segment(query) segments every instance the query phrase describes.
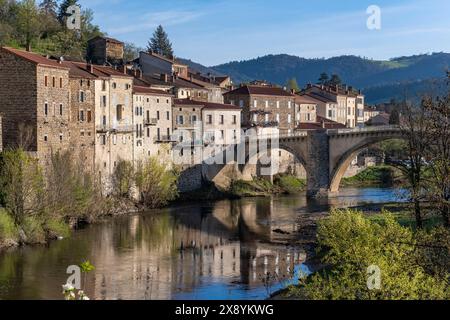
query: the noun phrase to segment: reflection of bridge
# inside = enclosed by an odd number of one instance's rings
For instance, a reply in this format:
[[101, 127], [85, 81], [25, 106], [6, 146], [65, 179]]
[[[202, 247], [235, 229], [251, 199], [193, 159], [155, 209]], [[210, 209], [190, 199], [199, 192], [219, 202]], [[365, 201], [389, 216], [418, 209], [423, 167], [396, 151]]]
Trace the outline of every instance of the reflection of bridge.
[[[307, 173], [307, 183], [308, 197], [326, 196], [338, 192], [341, 179], [351, 162], [361, 150], [372, 144], [385, 140], [398, 138], [402, 138], [402, 134], [398, 126], [381, 126], [376, 127], [353, 129], [320, 130], [301, 135], [294, 135], [280, 136], [277, 148], [287, 151], [294, 155], [305, 168]], [[230, 166], [234, 166], [235, 173], [245, 180], [252, 180], [251, 172], [263, 155], [271, 153], [272, 147], [271, 139], [267, 140], [266, 149], [261, 152], [256, 145], [256, 150], [251, 150], [250, 141], [248, 137], [244, 142], [238, 145], [231, 146], [227, 151], [237, 155], [243, 159], [245, 154], [245, 161], [237, 161], [237, 156], [231, 161], [225, 157], [226, 152], [223, 153], [223, 163], [227, 165], [208, 165], [204, 166], [203, 174], [205, 178], [219, 184], [224, 181], [224, 175], [230, 175]], [[246, 150], [239, 155], [239, 151]]]

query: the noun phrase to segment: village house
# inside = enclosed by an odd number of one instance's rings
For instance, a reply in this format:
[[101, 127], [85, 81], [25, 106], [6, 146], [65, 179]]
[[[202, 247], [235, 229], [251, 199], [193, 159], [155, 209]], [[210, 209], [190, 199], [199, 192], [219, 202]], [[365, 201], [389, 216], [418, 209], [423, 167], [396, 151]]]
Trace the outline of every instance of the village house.
[[316, 122], [317, 114], [318, 101], [312, 98], [305, 95], [301, 96], [296, 94], [295, 99], [295, 117], [296, 125], [299, 125], [301, 123], [311, 123]]
[[366, 123], [371, 119], [380, 114], [380, 111], [376, 110], [377, 109], [373, 107], [365, 106], [363, 114], [364, 114], [363, 121], [365, 123]]
[[134, 157], [135, 162], [142, 162], [151, 157], [157, 156], [164, 159], [172, 159], [172, 147], [171, 143], [172, 139], [172, 108], [173, 96], [165, 91], [153, 89], [148, 87], [138, 86], [133, 86], [133, 111], [134, 109], [133, 121], [135, 128]]
[[224, 94], [224, 100], [226, 104], [231, 104], [240, 107], [242, 110], [241, 124], [243, 128], [248, 129], [254, 127], [269, 127], [277, 128], [281, 134], [286, 134], [293, 133], [295, 126], [295, 95], [284, 90], [282, 88], [269, 86], [256, 86], [244, 85], [236, 89], [228, 92]]
[[[232, 105], [198, 101], [191, 99], [175, 99], [173, 106], [173, 124], [176, 140], [183, 146], [182, 150], [173, 151], [181, 153], [174, 156], [186, 158], [193, 156], [200, 156], [200, 151], [205, 147], [213, 148], [215, 152], [222, 150], [228, 146], [234, 144], [239, 143], [241, 131], [241, 108]], [[198, 158], [192, 157], [194, 161]]]
[[69, 108], [70, 99], [69, 78], [69, 68], [63, 65], [61, 61], [50, 60], [37, 54], [3, 46], [0, 50], [0, 111], [3, 115], [3, 136], [4, 148], [22, 147], [36, 156], [44, 166], [50, 164], [50, 155], [55, 152], [68, 150], [70, 145], [69, 128], [70, 113]]
[[360, 123], [362, 126], [364, 102], [364, 97], [360, 91], [356, 91], [351, 87], [346, 86], [342, 87], [338, 85], [334, 86], [316, 85], [308, 84], [307, 88], [300, 93], [310, 95], [314, 98], [323, 100], [323, 104], [327, 100], [329, 100], [337, 105], [335, 116], [329, 117], [330, 109], [326, 110], [320, 110], [320, 114], [322, 117], [324, 112], [326, 117], [331, 120], [344, 124], [349, 128], [354, 128]]

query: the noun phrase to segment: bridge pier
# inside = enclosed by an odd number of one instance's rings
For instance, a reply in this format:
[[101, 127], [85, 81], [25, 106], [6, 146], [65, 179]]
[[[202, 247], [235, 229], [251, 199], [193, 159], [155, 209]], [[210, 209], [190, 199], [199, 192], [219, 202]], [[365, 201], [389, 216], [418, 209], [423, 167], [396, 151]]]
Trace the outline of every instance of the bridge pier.
[[326, 130], [319, 131], [308, 133], [307, 144], [307, 159], [306, 163], [307, 179], [307, 196], [310, 198], [320, 198], [329, 196], [330, 175], [329, 160], [329, 137]]

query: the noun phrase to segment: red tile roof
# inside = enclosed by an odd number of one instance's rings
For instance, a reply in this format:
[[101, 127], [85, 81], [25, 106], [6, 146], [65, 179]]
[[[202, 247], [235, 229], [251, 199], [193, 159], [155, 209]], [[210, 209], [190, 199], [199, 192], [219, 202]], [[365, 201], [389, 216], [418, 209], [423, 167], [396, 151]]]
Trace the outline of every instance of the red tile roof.
[[243, 108], [229, 104], [212, 103], [210, 102], [197, 101], [192, 99], [175, 99], [174, 101], [174, 105], [185, 106], [193, 106], [202, 107], [206, 109], [227, 110], [240, 110]]
[[337, 102], [323, 95], [319, 94], [315, 92], [308, 92], [310, 93], [301, 94], [309, 98], [311, 98], [320, 102], [329, 103], [337, 103]]
[[296, 95], [295, 98], [296, 103], [303, 104], [316, 104], [318, 103], [317, 99], [312, 98], [311, 96], [305, 95]]
[[49, 59], [41, 55], [34, 53], [17, 49], [8, 47], [1, 47], [1, 50], [5, 51], [16, 56], [28, 61], [36, 64], [39, 65], [51, 67], [64, 69], [68, 69], [68, 68], [64, 66], [58, 61]]
[[224, 94], [226, 95], [231, 94], [254, 95], [258, 95], [277, 96], [294, 97], [294, 95], [278, 87], [260, 86], [249, 86], [247, 85], [228, 92]]

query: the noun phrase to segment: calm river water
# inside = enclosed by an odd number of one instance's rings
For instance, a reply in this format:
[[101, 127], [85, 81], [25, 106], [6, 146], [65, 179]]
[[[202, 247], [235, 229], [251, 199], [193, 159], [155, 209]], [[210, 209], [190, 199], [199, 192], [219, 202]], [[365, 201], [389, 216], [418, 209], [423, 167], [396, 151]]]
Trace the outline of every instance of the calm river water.
[[[274, 230], [280, 229], [291, 233], [297, 230], [296, 219], [304, 213], [329, 211], [330, 206], [343, 207], [399, 201], [397, 192], [389, 189], [366, 188], [362, 189], [343, 189], [338, 197], [323, 201], [307, 201], [304, 195], [219, 201], [208, 203], [187, 203], [142, 215], [118, 217], [74, 232], [70, 238], [53, 242], [47, 247], [27, 247], [0, 254], [0, 299], [62, 299], [61, 286], [67, 279], [66, 269], [70, 265], [76, 265], [87, 259], [95, 266], [95, 270], [88, 275], [85, 288], [90, 299], [265, 299], [269, 293], [277, 290], [296, 280], [299, 274], [310, 272], [305, 260], [305, 251], [299, 247], [287, 245]], [[269, 272], [278, 275], [269, 286], [263, 284], [262, 277]]]

